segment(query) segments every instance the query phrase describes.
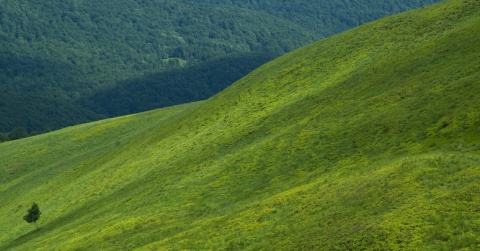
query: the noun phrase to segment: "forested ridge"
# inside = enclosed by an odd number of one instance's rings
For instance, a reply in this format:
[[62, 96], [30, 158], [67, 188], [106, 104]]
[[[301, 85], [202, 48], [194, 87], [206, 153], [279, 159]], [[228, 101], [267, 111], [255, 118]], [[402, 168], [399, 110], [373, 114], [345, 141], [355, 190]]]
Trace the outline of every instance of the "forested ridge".
[[[18, 126], [24, 127], [31, 131], [42, 131], [48, 128], [54, 129], [106, 116], [113, 116], [208, 98], [255, 68], [277, 56], [318, 39], [383, 16], [432, 3], [436, 0], [414, 0], [400, 2], [391, 0], [375, 1], [356, 0], [344, 1], [215, 1], [166, 0], [74, 1], [4, 0], [0, 9], [0, 94], [9, 96], [7, 104], [0, 107], [0, 131], [7, 132]], [[18, 114], [14, 119], [11, 114]]]
[[405, 1], [391, 0], [323, 0], [296, 0], [290, 1], [268, 0], [252, 0], [246, 1], [224, 0], [186, 0], [192, 3], [200, 3], [220, 4], [228, 6], [235, 6], [259, 11], [291, 21], [304, 27], [313, 32], [317, 37], [326, 37], [331, 35], [379, 18], [385, 16], [415, 8], [436, 2], [438, 0], [409, 0]]

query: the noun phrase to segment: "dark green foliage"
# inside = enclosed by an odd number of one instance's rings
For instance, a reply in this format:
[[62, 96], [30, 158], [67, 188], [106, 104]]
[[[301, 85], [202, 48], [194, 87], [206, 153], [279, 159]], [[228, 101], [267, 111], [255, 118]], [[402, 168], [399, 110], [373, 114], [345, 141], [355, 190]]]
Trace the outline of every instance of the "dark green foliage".
[[[3, 92], [0, 91], [0, 132], [6, 133], [11, 131], [17, 127], [22, 127], [30, 131], [37, 131], [42, 132], [48, 129], [56, 129], [89, 121], [103, 118], [103, 116], [98, 115], [86, 109], [80, 108], [70, 101], [66, 100], [50, 98], [40, 95], [7, 91]], [[0, 142], [2, 141], [0, 137]]]
[[37, 229], [38, 229], [38, 227], [36, 223], [39, 219], [41, 214], [40, 210], [37, 204], [35, 203], [34, 202], [32, 206], [28, 211], [28, 213], [22, 218], [28, 223], [34, 223]]
[[205, 61], [209, 59], [236, 53], [252, 52], [281, 53], [291, 50], [314, 40], [314, 36], [299, 26], [278, 18], [266, 16], [260, 13], [252, 11], [238, 12], [239, 8], [201, 4], [186, 4], [171, 0], [161, 2], [148, 0], [140, 2], [131, 1], [61, 2], [35, 2], [24, 0], [5, 3], [2, 7], [0, 38], [2, 45], [0, 52], [0, 75], [4, 78], [1, 85], [8, 89], [39, 92], [58, 98], [60, 96], [76, 99], [80, 96], [87, 96], [100, 89], [111, 86], [117, 81], [140, 76], [144, 73], [150, 73]]
[[0, 133], [0, 142], [4, 142], [10, 140], [9, 137], [8, 133]]
[[11, 132], [5, 133], [0, 133], [0, 143], [12, 140], [15, 140], [27, 137], [32, 136], [37, 134], [37, 132], [29, 133], [26, 128], [25, 128], [21, 126], [16, 126]]
[[19, 127], [21, 126], [14, 128], [12, 132], [8, 135], [11, 140], [13, 140], [23, 138], [28, 136], [29, 134], [27, 130], [23, 127]]
[[274, 55], [254, 53], [248, 54], [235, 55], [228, 57], [210, 61], [194, 66], [181, 69], [147, 75], [141, 78], [124, 81], [119, 83], [116, 87], [96, 93], [95, 95], [81, 101], [87, 108], [100, 114], [104, 114], [108, 116], [117, 116], [132, 113], [189, 102], [193, 100], [203, 100], [208, 98], [219, 92], [248, 73], [274, 57]]
[[326, 37], [345, 30], [385, 16], [434, 3], [440, 0], [407, 0], [403, 1], [393, 0], [336, 0], [338, 1], [324, 0], [282, 1], [274, 0], [252, 0], [246, 1], [224, 0], [186, 0], [190, 2], [216, 4], [231, 6], [231, 5], [262, 12], [291, 21], [308, 29], [318, 36]]

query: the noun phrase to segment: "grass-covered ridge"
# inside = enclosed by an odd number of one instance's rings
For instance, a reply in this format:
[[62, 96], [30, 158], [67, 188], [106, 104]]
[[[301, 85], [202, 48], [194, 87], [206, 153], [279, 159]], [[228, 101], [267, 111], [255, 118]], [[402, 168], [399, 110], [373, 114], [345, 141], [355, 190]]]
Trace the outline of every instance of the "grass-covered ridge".
[[[300, 49], [261, 67], [210, 100], [86, 124], [0, 145], [0, 249], [25, 250], [39, 249], [168, 250], [187, 249], [280, 250], [310, 249], [329, 250], [430, 250], [475, 249], [479, 245], [480, 171], [480, 104], [478, 100], [480, 72], [478, 40], [480, 0], [459, 1], [453, 0], [423, 9], [380, 20]], [[22, 217], [35, 200], [43, 213], [39, 221], [40, 231], [22, 221]]]

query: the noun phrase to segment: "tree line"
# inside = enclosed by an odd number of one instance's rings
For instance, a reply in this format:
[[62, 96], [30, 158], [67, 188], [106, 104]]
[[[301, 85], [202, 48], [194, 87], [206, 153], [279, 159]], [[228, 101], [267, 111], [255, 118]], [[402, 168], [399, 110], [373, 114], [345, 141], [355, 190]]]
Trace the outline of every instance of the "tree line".
[[35, 132], [30, 133], [23, 127], [20, 126], [15, 128], [10, 132], [6, 133], [1, 133], [0, 131], [0, 143], [12, 140], [15, 140], [31, 136], [38, 134]]

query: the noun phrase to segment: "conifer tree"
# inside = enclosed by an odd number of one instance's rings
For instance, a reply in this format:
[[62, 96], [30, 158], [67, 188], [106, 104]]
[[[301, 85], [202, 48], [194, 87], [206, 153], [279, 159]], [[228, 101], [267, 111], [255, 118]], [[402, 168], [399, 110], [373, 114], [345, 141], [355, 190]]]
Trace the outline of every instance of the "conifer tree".
[[26, 222], [30, 223], [34, 223], [38, 231], [38, 229], [39, 229], [36, 223], [36, 222], [40, 217], [41, 213], [39, 208], [37, 204], [35, 203], [34, 202], [32, 206], [28, 211], [28, 212], [23, 218]]

